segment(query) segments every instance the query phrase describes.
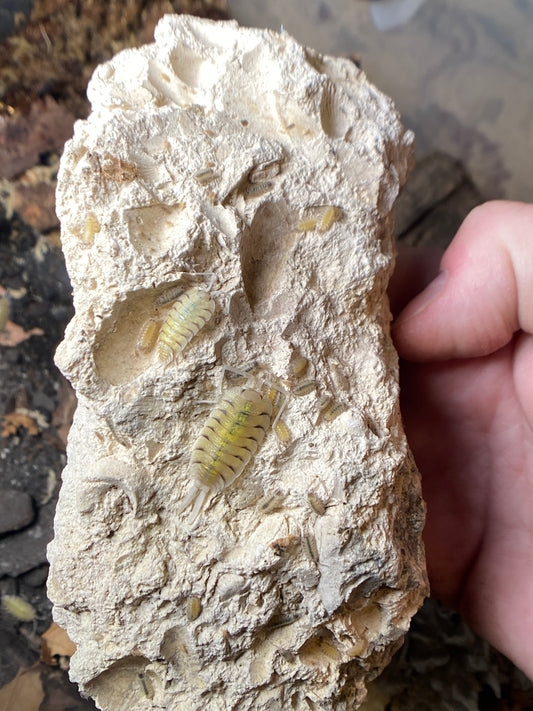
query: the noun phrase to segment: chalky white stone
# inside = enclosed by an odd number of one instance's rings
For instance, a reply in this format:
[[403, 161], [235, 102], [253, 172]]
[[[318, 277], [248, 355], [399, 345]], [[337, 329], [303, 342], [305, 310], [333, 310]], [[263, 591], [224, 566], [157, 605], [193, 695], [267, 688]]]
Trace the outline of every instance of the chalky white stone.
[[[61, 160], [57, 199], [65, 256], [73, 286], [76, 313], [57, 352], [57, 364], [75, 386], [79, 402], [71, 432], [50, 557], [49, 592], [56, 620], [77, 644], [70, 675], [102, 710], [182, 709], [354, 709], [365, 696], [365, 683], [389, 662], [427, 591], [421, 531], [425, 519], [419, 477], [403, 432], [398, 402], [398, 363], [389, 332], [390, 313], [385, 292], [394, 257], [390, 210], [412, 162], [413, 135], [404, 129], [393, 106], [350, 60], [319, 55], [286, 35], [183, 16], [166, 16], [157, 25], [154, 44], [122, 52], [96, 70], [87, 90], [93, 113], [78, 124]], [[247, 400], [268, 396], [274, 403], [263, 440], [235, 480], [220, 491], [192, 482], [190, 459], [219, 394], [247, 380], [226, 368], [249, 370]], [[182, 293], [197, 286], [215, 303], [214, 315], [184, 311], [185, 297], [176, 306], [194, 333], [181, 340], [171, 363], [158, 357], [157, 332]], [[208, 442], [221, 444], [211, 461], [211, 472], [218, 485], [232, 445], [242, 455], [241, 428], [252, 422], [250, 413], [237, 414], [233, 393], [227, 421], [206, 430]], [[200, 493], [206, 499], [195, 518], [189, 507]], [[274, 414], [284, 400], [282, 419], [274, 429]]]

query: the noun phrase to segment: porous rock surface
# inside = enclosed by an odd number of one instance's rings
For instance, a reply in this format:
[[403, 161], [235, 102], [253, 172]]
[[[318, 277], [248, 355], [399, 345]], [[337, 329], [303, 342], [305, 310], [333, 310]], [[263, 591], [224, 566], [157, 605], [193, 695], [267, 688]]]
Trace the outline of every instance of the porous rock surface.
[[[57, 352], [57, 364], [75, 386], [79, 400], [70, 438], [50, 557], [49, 591], [55, 618], [79, 647], [71, 662], [71, 676], [101, 709], [354, 709], [365, 696], [365, 684], [388, 663], [427, 591], [421, 531], [424, 517], [418, 474], [403, 433], [398, 403], [397, 358], [389, 336], [390, 314], [385, 292], [394, 257], [390, 210], [411, 163], [413, 135], [404, 129], [393, 106], [350, 60], [322, 56], [297, 44], [290, 36], [181, 16], [166, 16], [157, 26], [154, 44], [123, 52], [96, 70], [88, 89], [93, 113], [78, 124], [61, 161], [57, 205], [76, 313]], [[211, 489], [197, 518], [183, 505], [193, 488], [190, 461], [199, 435], [220, 392], [245, 381], [248, 387], [286, 404], [279, 424], [271, 420], [263, 442], [237, 479], [220, 491]], [[180, 293], [202, 287], [216, 304], [212, 318], [184, 317], [195, 335], [168, 364], [142, 326], [166, 321]], [[234, 423], [215, 425], [231, 443]], [[221, 475], [225, 452], [214, 463], [215, 478]], [[225, 367], [249, 372], [243, 377]]]

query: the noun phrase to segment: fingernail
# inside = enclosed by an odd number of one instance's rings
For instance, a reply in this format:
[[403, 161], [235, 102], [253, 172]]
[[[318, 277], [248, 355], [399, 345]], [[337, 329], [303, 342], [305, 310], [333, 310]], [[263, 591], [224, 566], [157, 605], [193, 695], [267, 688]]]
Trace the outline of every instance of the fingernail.
[[439, 297], [445, 286], [448, 279], [448, 275], [447, 271], [441, 271], [435, 279], [407, 305], [394, 322], [393, 326], [403, 323], [417, 316]]

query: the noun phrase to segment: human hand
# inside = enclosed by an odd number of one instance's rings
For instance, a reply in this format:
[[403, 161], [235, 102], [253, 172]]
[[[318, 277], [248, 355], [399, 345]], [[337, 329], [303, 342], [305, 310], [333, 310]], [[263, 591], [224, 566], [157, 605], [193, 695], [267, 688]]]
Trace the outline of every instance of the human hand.
[[400, 314], [393, 324], [393, 338], [402, 359], [400, 373], [402, 410], [407, 436], [422, 475], [423, 492], [428, 506], [427, 524], [424, 535], [432, 594], [459, 611], [471, 626], [533, 679], [533, 205], [501, 201], [488, 203], [470, 212], [442, 259], [440, 276], [405, 306], [414, 291], [428, 283], [438, 270], [435, 253], [412, 252], [400, 261], [390, 288], [392, 310]]

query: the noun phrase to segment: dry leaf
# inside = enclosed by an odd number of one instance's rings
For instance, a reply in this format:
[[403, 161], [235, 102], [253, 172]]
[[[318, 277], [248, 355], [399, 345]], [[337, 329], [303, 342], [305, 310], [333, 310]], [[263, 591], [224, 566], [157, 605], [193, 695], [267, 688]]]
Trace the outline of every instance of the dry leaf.
[[44, 331], [40, 328], [36, 327], [26, 331], [20, 326], [8, 320], [5, 325], [4, 330], [0, 334], [0, 345], [5, 346], [15, 346], [31, 337], [33, 335], [37, 335], [41, 336], [44, 335]]
[[64, 445], [63, 452], [66, 447], [68, 434], [73, 418], [77, 403], [75, 392], [70, 384], [65, 378], [61, 377], [60, 384], [60, 388], [58, 394], [58, 404], [56, 409], [52, 414], [51, 424], [56, 428], [58, 435]]
[[44, 693], [40, 677], [41, 669], [39, 664], [29, 668], [20, 668], [15, 678], [8, 684], [0, 689], [0, 711], [38, 711], [44, 697]]
[[49, 665], [58, 666], [58, 657], [71, 657], [76, 650], [76, 645], [70, 639], [65, 631], [55, 623], [52, 623], [48, 630], [42, 634], [42, 638], [41, 661]]
[[40, 430], [35, 420], [27, 414], [20, 413], [15, 411], [7, 414], [2, 417], [2, 428], [1, 437], [8, 437], [16, 434], [19, 427], [24, 427], [30, 435], [36, 435], [40, 433]]

